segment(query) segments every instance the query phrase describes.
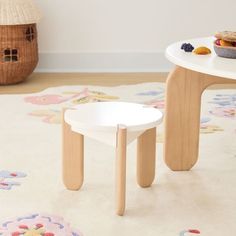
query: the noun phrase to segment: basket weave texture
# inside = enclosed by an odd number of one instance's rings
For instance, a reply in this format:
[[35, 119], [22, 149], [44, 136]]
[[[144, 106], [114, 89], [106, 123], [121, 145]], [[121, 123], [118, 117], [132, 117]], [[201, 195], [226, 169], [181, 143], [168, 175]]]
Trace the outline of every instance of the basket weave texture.
[[13, 84], [21, 82], [27, 78], [31, 74], [35, 68], [38, 62], [38, 52], [37, 33], [36, 24], [28, 24], [24, 25], [0, 26], [0, 84], [4, 85], [7, 84]]
[[0, 0], [0, 25], [17, 25], [26, 24], [37, 23], [40, 19], [41, 15], [39, 9], [37, 8], [32, 0]]

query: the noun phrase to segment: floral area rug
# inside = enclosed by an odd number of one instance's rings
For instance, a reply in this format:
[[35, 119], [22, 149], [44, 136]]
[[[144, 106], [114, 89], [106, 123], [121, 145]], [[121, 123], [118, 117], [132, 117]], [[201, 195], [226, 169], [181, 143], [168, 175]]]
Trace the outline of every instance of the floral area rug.
[[65, 222], [62, 218], [55, 216], [48, 215], [42, 214], [31, 214], [27, 215], [11, 219], [9, 219], [5, 222], [3, 222], [1, 227], [0, 228], [0, 235], [5, 236], [19, 236], [23, 235], [30, 236], [68, 236], [82, 236], [82, 234], [77, 230], [72, 230], [69, 224]]
[[[165, 85], [161, 83], [145, 83], [134, 85], [111, 87], [85, 86], [67, 86], [50, 88], [39, 93], [18, 95], [0, 95], [0, 102], [1, 109], [0, 126], [0, 235], [54, 236], [52, 235], [81, 236], [80, 230], [85, 236], [128, 236], [132, 235], [141, 236], [151, 236], [162, 235], [166, 236], [211, 235], [217, 236], [228, 235], [233, 235], [236, 230], [235, 222], [236, 216], [236, 191], [234, 187], [236, 180], [236, 90], [207, 90], [202, 97], [201, 128], [199, 160], [196, 166], [190, 172], [171, 172], [163, 162], [163, 125], [158, 127], [157, 138], [157, 173], [152, 188], [144, 189], [139, 188], [136, 183], [136, 163], [135, 159], [136, 151], [136, 143], [131, 143], [128, 148], [127, 171], [127, 196], [126, 213], [124, 217], [116, 216], [114, 210], [114, 164], [115, 153], [113, 148], [88, 138], [85, 139], [85, 179], [84, 184], [80, 191], [75, 192], [66, 190], [62, 183], [61, 170], [61, 113], [63, 108], [68, 108], [80, 103], [107, 101], [119, 101], [136, 102], [155, 107], [165, 112]], [[28, 212], [48, 212], [45, 214], [28, 214]]]

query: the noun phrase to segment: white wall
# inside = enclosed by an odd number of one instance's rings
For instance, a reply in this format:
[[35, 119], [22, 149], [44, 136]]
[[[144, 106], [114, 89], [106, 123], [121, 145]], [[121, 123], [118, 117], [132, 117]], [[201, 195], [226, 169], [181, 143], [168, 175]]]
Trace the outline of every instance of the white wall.
[[222, 2], [214, 0], [100, 0], [35, 0], [44, 15], [39, 25], [39, 40], [41, 56], [41, 62], [38, 69], [45, 70], [111, 71], [162, 71], [168, 69], [168, 65], [164, 58], [164, 51], [166, 46], [170, 43], [178, 40], [195, 37], [212, 35], [215, 31], [229, 29], [236, 30], [235, 14], [236, 4], [236, 0], [225, 0]]

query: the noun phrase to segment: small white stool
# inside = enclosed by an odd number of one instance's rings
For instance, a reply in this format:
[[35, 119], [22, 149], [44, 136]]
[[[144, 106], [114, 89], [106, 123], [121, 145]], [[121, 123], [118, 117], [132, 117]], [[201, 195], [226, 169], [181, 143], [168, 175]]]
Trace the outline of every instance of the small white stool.
[[117, 202], [116, 211], [118, 215], [123, 215], [125, 210], [126, 160], [126, 146], [138, 137], [137, 150], [137, 182], [142, 187], [149, 187], [153, 182], [155, 174], [156, 140], [156, 126], [162, 121], [163, 115], [159, 110], [145, 105], [133, 103], [119, 102], [101, 102], [97, 103], [91, 103], [81, 104], [64, 112], [63, 118], [63, 178], [66, 188], [72, 190], [79, 190], [83, 183], [83, 175], [84, 169], [83, 164], [84, 160], [84, 136], [90, 137], [116, 147], [116, 200]]

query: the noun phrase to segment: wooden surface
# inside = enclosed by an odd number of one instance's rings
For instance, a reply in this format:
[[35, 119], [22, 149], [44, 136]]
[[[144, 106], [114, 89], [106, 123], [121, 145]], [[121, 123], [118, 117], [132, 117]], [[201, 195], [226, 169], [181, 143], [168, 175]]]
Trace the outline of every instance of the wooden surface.
[[63, 86], [68, 85], [90, 85], [111, 86], [140, 83], [149, 82], [155, 82], [159, 81], [162, 82], [166, 79], [167, 73], [33, 73], [27, 80], [22, 83], [16, 85], [0, 86], [0, 94], [13, 93], [29, 93], [38, 92], [43, 90], [49, 87]]
[[62, 149], [63, 157], [63, 180], [65, 185], [67, 189], [72, 190], [78, 190], [82, 186], [84, 177], [84, 136], [78, 133], [73, 132], [72, 133], [71, 128], [64, 120], [64, 116], [63, 118], [62, 131], [63, 135], [62, 136], [63, 140], [62, 144], [63, 150]]
[[[62, 86], [69, 85], [89, 85], [112, 86], [128, 84], [133, 84], [149, 82], [165, 82], [168, 74], [166, 73], [33, 73], [27, 80], [20, 84], [4, 86], [0, 86], [0, 94], [10, 94], [31, 93], [38, 92], [50, 87]], [[216, 89], [227, 88], [236, 88], [236, 85], [227, 84], [229, 85], [217, 85], [210, 88]]]
[[116, 155], [116, 213], [121, 216], [124, 214], [125, 209], [126, 181], [126, 156], [127, 136], [127, 130], [125, 126], [123, 125], [118, 125], [117, 136]]
[[156, 128], [151, 128], [153, 129], [146, 130], [143, 134], [138, 137], [137, 144], [137, 180], [138, 184], [142, 187], [149, 187], [152, 183], [155, 177], [155, 169], [156, 149]]
[[235, 80], [224, 79], [224, 78], [212, 76], [196, 72], [177, 66], [175, 70], [170, 74], [167, 81], [166, 100], [165, 123], [165, 141], [164, 156], [166, 164], [173, 170], [188, 170], [192, 168], [198, 159], [198, 152], [200, 120], [201, 96], [202, 92], [210, 85], [218, 83], [235, 83]]

